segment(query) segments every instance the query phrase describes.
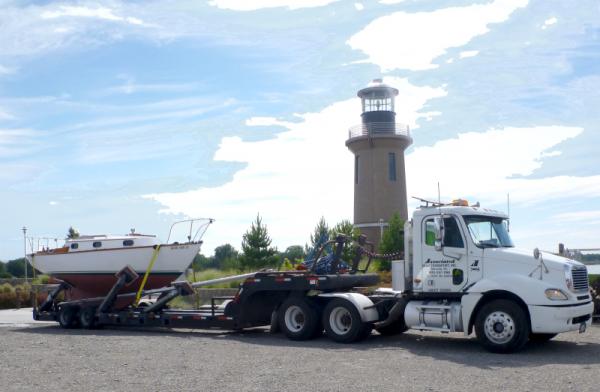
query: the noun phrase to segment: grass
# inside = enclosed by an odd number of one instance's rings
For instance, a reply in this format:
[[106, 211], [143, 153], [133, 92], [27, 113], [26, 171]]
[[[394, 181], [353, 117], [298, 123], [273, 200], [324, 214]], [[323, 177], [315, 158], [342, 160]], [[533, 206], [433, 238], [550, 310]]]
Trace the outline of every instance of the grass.
[[[235, 270], [228, 270], [206, 269], [208, 270], [198, 271], [187, 275], [188, 281], [193, 282], [200, 282], [215, 279], [221, 278], [229, 276], [243, 274], [243, 271]], [[232, 282], [229, 282], [207, 286], [204, 286], [204, 288], [236, 288], [240, 285], [240, 281], [236, 281]]]

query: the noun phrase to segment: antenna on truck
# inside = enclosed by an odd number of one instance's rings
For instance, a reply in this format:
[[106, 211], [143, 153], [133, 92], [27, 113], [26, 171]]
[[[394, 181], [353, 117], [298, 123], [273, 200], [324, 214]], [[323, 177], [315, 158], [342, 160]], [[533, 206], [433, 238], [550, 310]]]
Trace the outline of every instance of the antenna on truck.
[[507, 213], [508, 217], [507, 222], [507, 231], [510, 232], [510, 195], [511, 194], [507, 193]]

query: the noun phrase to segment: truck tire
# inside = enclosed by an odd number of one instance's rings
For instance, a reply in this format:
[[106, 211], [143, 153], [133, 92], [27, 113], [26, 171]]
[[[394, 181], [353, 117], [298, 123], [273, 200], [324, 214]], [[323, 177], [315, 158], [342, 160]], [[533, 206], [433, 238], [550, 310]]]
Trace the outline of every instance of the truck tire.
[[475, 324], [476, 335], [482, 344], [488, 351], [498, 353], [506, 353], [515, 352], [523, 348], [527, 342], [530, 332], [530, 328], [526, 313], [523, 310], [519, 305], [512, 301], [499, 299], [491, 302], [483, 306], [479, 311], [476, 317]]
[[87, 329], [93, 329], [97, 326], [96, 317], [96, 307], [87, 307], [80, 310], [79, 315], [79, 322], [82, 328]]
[[349, 343], [365, 339], [369, 336], [373, 328], [373, 324], [363, 322], [359, 313], [355, 306], [347, 300], [337, 298], [330, 301], [325, 308], [323, 314], [323, 323], [327, 336], [333, 340], [340, 343]]
[[305, 298], [294, 297], [290, 297], [282, 303], [278, 311], [278, 323], [281, 330], [289, 339], [298, 341], [312, 339], [322, 331], [319, 321], [319, 315], [316, 307]]
[[559, 334], [545, 333], [530, 333], [529, 338], [530, 342], [539, 344], [547, 342], [557, 336]]
[[78, 320], [77, 319], [77, 313], [78, 313], [76, 308], [71, 306], [64, 306], [60, 308], [58, 315], [58, 319], [59, 325], [63, 328], [67, 329], [76, 328]]

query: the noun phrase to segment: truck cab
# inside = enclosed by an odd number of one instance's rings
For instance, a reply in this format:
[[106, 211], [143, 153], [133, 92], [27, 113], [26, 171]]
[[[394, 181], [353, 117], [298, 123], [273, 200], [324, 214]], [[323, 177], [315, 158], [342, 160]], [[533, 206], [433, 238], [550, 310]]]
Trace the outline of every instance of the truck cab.
[[462, 199], [449, 204], [418, 208], [405, 226], [405, 260], [402, 264], [404, 279], [398, 279], [402, 287], [394, 286], [403, 292], [407, 301], [404, 317], [405, 327], [446, 332], [463, 332], [467, 335], [475, 329], [477, 336], [487, 348], [493, 351], [505, 352], [518, 350], [529, 340], [549, 340], [558, 333], [574, 330], [584, 331], [591, 322], [593, 307], [589, 290], [586, 266], [575, 261], [536, 250], [532, 252], [516, 248], [509, 234], [508, 216], [501, 212], [470, 205]]

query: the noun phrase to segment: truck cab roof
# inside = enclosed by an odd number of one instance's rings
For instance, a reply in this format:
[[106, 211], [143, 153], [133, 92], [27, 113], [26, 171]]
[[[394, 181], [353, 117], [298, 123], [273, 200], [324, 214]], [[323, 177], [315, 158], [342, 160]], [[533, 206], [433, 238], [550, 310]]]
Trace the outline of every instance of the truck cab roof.
[[418, 217], [441, 213], [448, 214], [452, 214], [464, 216], [465, 215], [478, 215], [494, 217], [505, 219], [509, 219], [508, 215], [503, 212], [485, 208], [473, 206], [462, 206], [444, 205], [446, 206], [424, 207], [420, 207], [416, 209], [413, 216]]

